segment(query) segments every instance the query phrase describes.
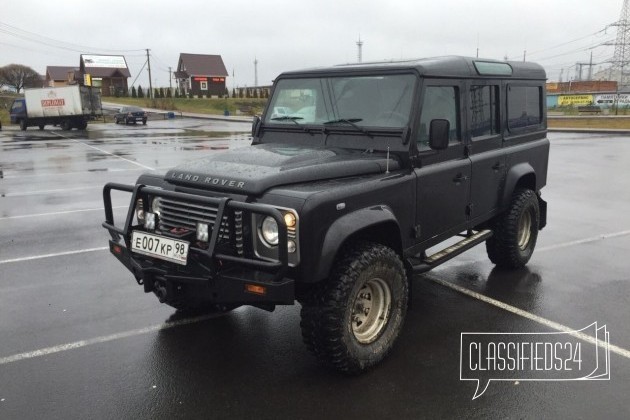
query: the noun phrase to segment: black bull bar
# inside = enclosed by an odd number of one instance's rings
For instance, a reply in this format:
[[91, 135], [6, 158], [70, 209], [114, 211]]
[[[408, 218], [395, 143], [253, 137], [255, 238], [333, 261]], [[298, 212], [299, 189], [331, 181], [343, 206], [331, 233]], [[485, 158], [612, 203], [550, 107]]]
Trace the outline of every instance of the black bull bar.
[[[254, 301], [271, 300], [278, 303], [292, 303], [294, 282], [285, 278], [288, 268], [287, 228], [282, 213], [277, 209], [268, 205], [239, 202], [226, 197], [208, 197], [161, 189], [140, 184], [130, 185], [115, 183], [107, 183], [103, 189], [105, 220], [102, 225], [111, 234], [110, 250], [137, 278], [138, 282], [143, 285], [138, 273], [152, 275], [156, 274], [168, 280], [184, 280], [189, 283], [207, 283], [210, 276], [215, 282], [224, 283], [231, 288], [238, 283], [252, 283], [267, 287], [270, 293], [266, 300], [262, 295]], [[146, 257], [130, 253], [130, 240], [137, 199], [148, 196], [170, 198], [192, 203], [209, 205], [217, 208], [217, 213], [208, 243], [207, 249], [195, 247], [191, 241], [189, 248], [189, 262], [191, 253], [204, 257], [209, 261], [232, 263], [233, 269], [227, 270], [196, 278], [192, 276], [171, 275], [164, 270], [149, 266], [145, 266], [138, 261]], [[219, 236], [220, 226], [227, 209], [239, 210], [272, 217], [278, 225], [278, 261], [272, 261], [215, 253], [215, 249]], [[120, 227], [115, 225], [111, 196], [111, 190], [131, 193], [132, 195], [124, 226]], [[148, 199], [143, 199], [142, 204], [145, 214], [148, 210]], [[145, 284], [145, 292], [152, 286]], [[115, 253], [116, 246], [121, 251]], [[125, 246], [121, 245], [121, 236]], [[233, 295], [230, 300], [236, 299]]]

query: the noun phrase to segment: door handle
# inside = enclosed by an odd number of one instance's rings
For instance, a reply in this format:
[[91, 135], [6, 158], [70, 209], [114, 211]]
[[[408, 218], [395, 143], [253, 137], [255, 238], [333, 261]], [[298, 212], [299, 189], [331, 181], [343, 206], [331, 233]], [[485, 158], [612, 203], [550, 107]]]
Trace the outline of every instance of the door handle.
[[495, 171], [499, 171], [499, 170], [504, 168], [506, 165], [500, 162], [498, 162], [491, 168]]
[[463, 173], [458, 173], [453, 180], [454, 183], [459, 184], [462, 182], [466, 181], [470, 178], [468, 176], [461, 174]]

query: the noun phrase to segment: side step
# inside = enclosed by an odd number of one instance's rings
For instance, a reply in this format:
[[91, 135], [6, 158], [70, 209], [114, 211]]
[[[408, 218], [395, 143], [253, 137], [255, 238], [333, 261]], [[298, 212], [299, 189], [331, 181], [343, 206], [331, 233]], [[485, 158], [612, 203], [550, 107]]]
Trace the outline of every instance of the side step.
[[413, 257], [408, 260], [412, 266], [414, 273], [418, 274], [426, 272], [464, 252], [483, 242], [494, 234], [490, 229], [486, 229], [465, 237], [466, 238], [430, 256], [426, 256], [423, 258]]

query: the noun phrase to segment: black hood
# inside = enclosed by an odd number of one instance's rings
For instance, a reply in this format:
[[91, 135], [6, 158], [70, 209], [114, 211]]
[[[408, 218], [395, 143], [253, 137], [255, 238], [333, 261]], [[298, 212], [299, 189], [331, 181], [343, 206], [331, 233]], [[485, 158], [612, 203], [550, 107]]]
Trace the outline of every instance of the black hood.
[[[335, 178], [380, 173], [385, 172], [387, 168], [386, 157], [354, 150], [296, 147], [283, 144], [261, 144], [213, 155], [181, 165], [167, 172], [165, 179], [170, 183], [216, 190], [258, 195], [273, 187], [283, 185]], [[395, 159], [390, 159], [389, 166], [390, 171], [398, 169], [400, 165]]]

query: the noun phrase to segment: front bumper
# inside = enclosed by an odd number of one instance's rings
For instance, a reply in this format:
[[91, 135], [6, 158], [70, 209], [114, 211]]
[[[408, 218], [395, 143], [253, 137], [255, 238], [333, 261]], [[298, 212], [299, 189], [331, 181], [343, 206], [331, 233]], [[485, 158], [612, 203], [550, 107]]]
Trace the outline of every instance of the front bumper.
[[[283, 216], [277, 209], [267, 205], [238, 202], [225, 197], [221, 198], [200, 196], [150, 187], [139, 184], [134, 186], [112, 183], [107, 183], [103, 190], [103, 195], [105, 210], [105, 222], [101, 225], [108, 230], [111, 236], [109, 243], [110, 250], [117, 259], [134, 274], [137, 282], [144, 286], [145, 292], [155, 292], [161, 301], [169, 303], [180, 302], [190, 303], [247, 304], [293, 304], [295, 297], [293, 280], [285, 278], [288, 268], [287, 234]], [[145, 230], [139, 225], [133, 225], [136, 199], [147, 196], [162, 197], [216, 206], [218, 210], [217, 217], [210, 236], [207, 249], [197, 248], [191, 242], [187, 264], [183, 266], [132, 252], [130, 242], [133, 230]], [[216, 252], [219, 228], [223, 214], [229, 209], [274, 217], [279, 227], [279, 261], [269, 261], [223, 254]], [[111, 190], [130, 192], [132, 196], [124, 227], [117, 227], [114, 222], [111, 198]], [[146, 198], [142, 205], [148, 206]]]

